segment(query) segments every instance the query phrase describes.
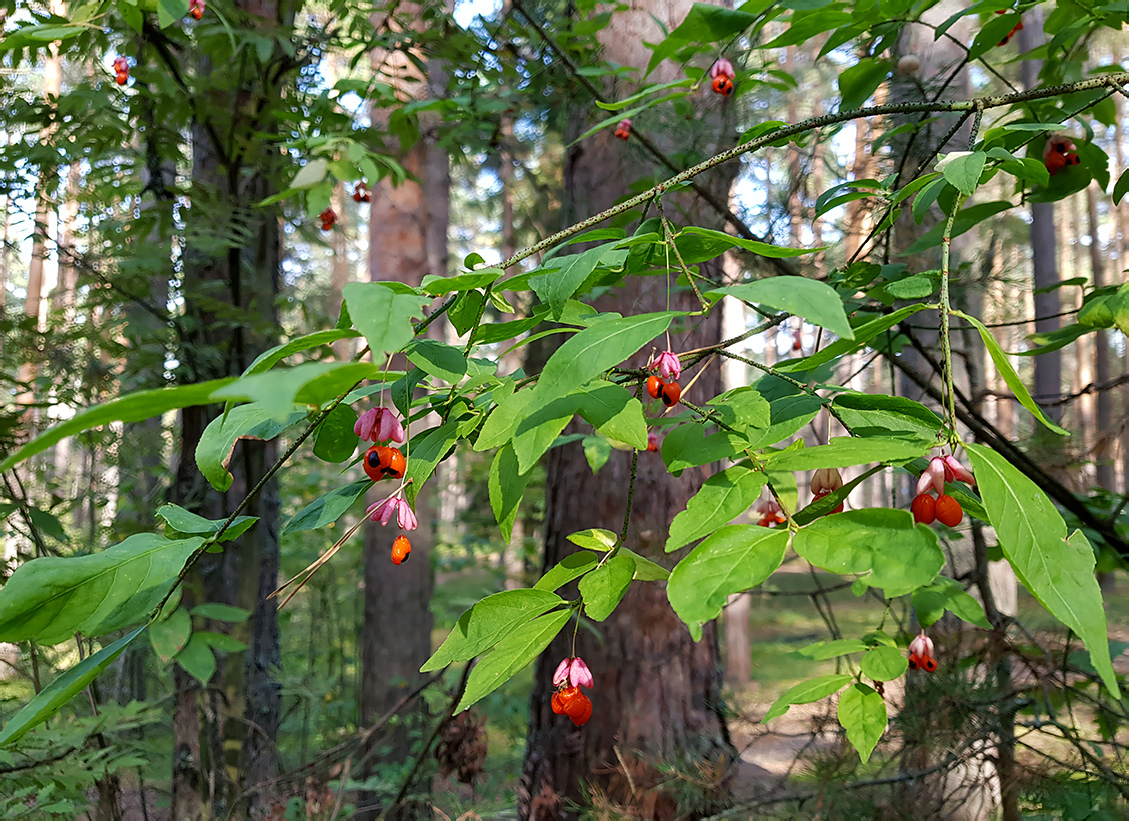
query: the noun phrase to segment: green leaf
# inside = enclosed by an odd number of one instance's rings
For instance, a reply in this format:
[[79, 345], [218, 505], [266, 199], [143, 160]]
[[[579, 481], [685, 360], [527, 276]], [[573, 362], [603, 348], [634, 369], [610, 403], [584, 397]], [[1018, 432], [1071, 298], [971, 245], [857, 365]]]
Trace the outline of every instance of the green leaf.
[[621, 547], [619, 555], [625, 556], [633, 560], [635, 564], [634, 580], [647, 581], [664, 581], [669, 579], [670, 571], [658, 564], [626, 548]]
[[741, 10], [736, 10], [707, 3], [694, 3], [684, 19], [663, 41], [653, 48], [653, 54], [649, 62], [644, 76], [648, 75], [665, 59], [671, 57], [685, 45], [689, 43], [704, 43], [725, 41], [747, 29], [757, 21], [758, 15]]
[[748, 439], [739, 434], [724, 430], [707, 435], [705, 426], [696, 424], [679, 426], [665, 436], [662, 442], [660, 454], [669, 471], [677, 477], [686, 468], [731, 458], [749, 446]]
[[946, 609], [963, 620], [984, 629], [990, 629], [991, 626], [986, 617], [981, 603], [967, 593], [959, 583], [946, 577], [939, 577], [934, 584], [914, 592], [911, 600], [919, 622], [922, 627], [929, 627], [940, 619]]
[[936, 441], [936, 435], [942, 426], [942, 421], [932, 410], [917, 402], [907, 398], [865, 393], [842, 393], [835, 398], [833, 406], [842, 420], [856, 436], [867, 436], [882, 433], [905, 438], [912, 437], [931, 442]]
[[1112, 191], [1112, 199], [1115, 206], [1120, 204], [1121, 199], [1129, 192], [1129, 169], [1125, 169], [1121, 174]]
[[437, 427], [431, 428], [411, 438], [405, 481], [409, 481], [405, 493], [407, 500], [414, 504], [422, 485], [430, 478], [438, 464], [448, 455], [459, 440], [459, 421], [451, 420]]
[[315, 433], [313, 449], [315, 455], [327, 462], [337, 464], [351, 459], [357, 448], [359, 440], [354, 430], [358, 415], [348, 406], [343, 403], [336, 406], [321, 423]]
[[583, 598], [586, 616], [595, 621], [601, 622], [611, 614], [625, 594], [635, 574], [635, 561], [630, 557], [618, 555], [606, 561], [582, 578], [579, 584], [580, 592]]
[[618, 540], [617, 534], [607, 529], [593, 528], [572, 533], [566, 537], [568, 541], [582, 548], [599, 552], [608, 552], [614, 547]]
[[705, 403], [713, 409], [714, 418], [736, 430], [743, 431], [750, 428], [765, 429], [771, 425], [771, 410], [769, 402], [759, 391], [752, 387], [741, 387], [726, 392]]
[[[328, 170], [328, 162], [321, 158], [313, 158], [301, 167], [291, 182], [290, 188], [301, 190], [310, 189], [322, 182], [326, 177]], [[158, 0], [158, 2], [169, 2], [169, 0]], [[185, 14], [188, 10], [186, 4]]]
[[912, 515], [907, 511], [882, 508], [870, 508], [849, 511], [824, 517], [799, 530], [793, 541], [793, 547], [798, 554], [816, 566], [834, 573], [847, 574], [869, 573], [867, 580], [869, 586], [883, 588], [888, 599], [907, 594], [922, 586], [929, 584], [944, 565], [944, 555], [938, 544], [936, 534], [926, 526], [915, 526]]
[[845, 674], [837, 674], [819, 677], [802, 682], [788, 689], [779, 696], [762, 719], [763, 724], [786, 713], [790, 706], [812, 703], [827, 697], [838, 691], [847, 683], [852, 680], [852, 676]]
[[906, 318], [929, 307], [923, 304], [907, 306], [892, 313], [854, 327], [854, 339], [838, 339], [811, 356], [779, 364], [777, 368], [782, 371], [788, 372], [812, 370], [843, 355], [861, 349], [876, 337], [892, 328]]
[[958, 192], [965, 196], [970, 196], [975, 192], [985, 165], [987, 157], [985, 153], [980, 151], [973, 152], [956, 152], [947, 156], [941, 169], [944, 177]]
[[517, 589], [504, 591], [484, 598], [463, 613], [441, 646], [424, 664], [419, 670], [424, 673], [441, 669], [452, 663], [470, 660], [493, 647], [519, 628], [551, 609], [565, 603], [562, 599], [552, 592], [540, 589]]
[[596, 474], [607, 462], [611, 455], [612, 447], [610, 443], [606, 438], [596, 435], [583, 437], [582, 442], [585, 457], [593, 473]]
[[186, 671], [206, 687], [215, 673], [217, 668], [215, 656], [207, 640], [198, 633], [194, 633], [189, 641], [176, 657], [176, 662]]
[[7, 471], [24, 460], [40, 453], [69, 436], [117, 421], [134, 422], [161, 415], [169, 411], [186, 407], [210, 404], [215, 390], [231, 383], [234, 379], [221, 379], [190, 385], [132, 393], [90, 408], [50, 428], [0, 462], [0, 472]]
[[644, 451], [648, 444], [646, 422], [641, 402], [622, 386], [602, 381], [594, 381], [579, 388], [574, 395], [577, 399], [577, 411], [581, 417], [608, 438]]
[[860, 108], [873, 94], [889, 74], [889, 61], [871, 58], [863, 58], [853, 65], [841, 71], [838, 78], [838, 84], [842, 99], [839, 110], [844, 111]]
[[880, 646], [868, 650], [863, 654], [860, 664], [860, 670], [863, 676], [876, 681], [890, 681], [898, 678], [905, 674], [908, 668], [908, 663], [906, 658], [898, 648], [886, 646]]
[[242, 623], [250, 617], [252, 611], [239, 607], [215, 602], [198, 605], [191, 610], [191, 615], [196, 617], [231, 623]]
[[582, 576], [594, 568], [599, 563], [599, 557], [592, 552], [583, 550], [564, 557], [558, 564], [546, 572], [544, 576], [535, 583], [534, 588], [540, 590], [554, 591], [571, 581]]
[[574, 335], [560, 346], [547, 362], [532, 393], [530, 406], [542, 407], [584, 385], [604, 371], [622, 362], [667, 329], [677, 312], [664, 312], [638, 315], [617, 319], [607, 319]]
[[183, 648], [189, 640], [192, 633], [192, 624], [190, 615], [184, 607], [177, 607], [167, 618], [153, 622], [149, 627], [149, 637], [154, 651], [162, 662], [169, 663]]
[[198, 637], [213, 650], [229, 654], [242, 652], [248, 650], [248, 645], [242, 641], [232, 636], [226, 634], [210, 631], [197, 631], [193, 637]]
[[687, 625], [696, 642], [701, 638], [701, 625], [719, 616], [730, 595], [748, 590], [763, 582], [781, 565], [788, 543], [788, 531], [775, 530], [748, 524], [723, 526], [681, 560], [672, 572], [668, 584], [667, 593], [673, 609]]
[[142, 620], [168, 592], [190, 555], [205, 542], [199, 537], [174, 541], [150, 533], [131, 536], [119, 544], [98, 553], [69, 558], [45, 557], [34, 559], [20, 566], [0, 591], [0, 641], [13, 642], [31, 640], [47, 645], [53, 645], [73, 637], [76, 631], [94, 637], [127, 627]]
[[501, 641], [475, 665], [468, 679], [466, 689], [455, 712], [463, 711], [507, 681], [517, 672], [525, 667], [544, 651], [573, 615], [571, 608], [536, 618], [524, 629], [509, 635]]
[[801, 277], [784, 277], [778, 276], [718, 289], [710, 293], [725, 293], [746, 301], [768, 306], [775, 310], [782, 310], [803, 318], [814, 324], [825, 328], [840, 337], [853, 339], [853, 332], [843, 307], [842, 300], [836, 291], [826, 283]]
[[467, 359], [460, 350], [450, 345], [430, 339], [416, 339], [407, 346], [406, 353], [408, 360], [425, 372], [453, 385], [458, 383], [467, 372]]
[[[290, 356], [310, 349], [327, 345], [340, 340], [359, 337], [359, 333], [350, 328], [339, 328], [314, 332], [298, 337], [290, 341], [271, 348], [258, 356], [245, 371], [243, 375], [248, 375], [264, 372], [272, 368], [274, 364]], [[343, 309], [346, 316], [348, 309]]]
[[[172, 504], [166, 504], [157, 510], [155, 515], [165, 521], [173, 531], [181, 534], [209, 536], [219, 531], [225, 520], [210, 520]], [[228, 541], [236, 538], [258, 521], [258, 517], [240, 516], [235, 519], [219, 541]]]
[[1022, 381], [1011, 365], [1005, 353], [989, 330], [977, 319], [963, 312], [953, 311], [976, 327], [998, 371], [1021, 404], [1026, 408], [1047, 428], [1062, 435], [1069, 435], [1069, 432], [1059, 426], [1046, 417], [1041, 409], [1035, 402]]
[[291, 415], [295, 404], [321, 405], [343, 392], [360, 380], [376, 377], [382, 373], [381, 367], [371, 362], [309, 362], [292, 367], [275, 369], [261, 373], [240, 377], [233, 383], [216, 391], [212, 398], [238, 400], [262, 403], [271, 413], [274, 420], [281, 423]]
[[[825, 250], [825, 246], [807, 249], [786, 248], [743, 238], [721, 232], [695, 226], [688, 226], [679, 232], [675, 239], [686, 236], [704, 237], [713, 241], [718, 251], [707, 257], [684, 257], [684, 261], [691, 264], [718, 256], [727, 248], [738, 247], [765, 258], [790, 258], [814, 253]], [[802, 277], [788, 277], [789, 282], [802, 279]]]
[[825, 468], [840, 468], [876, 462], [899, 462], [908, 461], [921, 455], [925, 446], [920, 440], [912, 439], [908, 440], [889, 437], [833, 437], [827, 445], [781, 451], [768, 455], [765, 461], [765, 467], [775, 470], [798, 471]]
[[846, 689], [840, 697], [838, 707], [838, 718], [846, 733], [848, 739], [858, 752], [863, 763], [867, 762], [874, 748], [884, 733], [887, 725], [887, 710], [883, 698], [872, 688], [862, 683], [855, 683]]
[[422, 317], [422, 307], [430, 303], [431, 297], [413, 294], [398, 293], [385, 283], [361, 283], [353, 282], [346, 285], [343, 290], [345, 302], [355, 325], [365, 337], [368, 342], [374, 362], [383, 362], [387, 355], [402, 350], [414, 337], [415, 331], [410, 320], [414, 317]]
[[[1012, 207], [1012, 203], [1005, 201], [993, 201], [995, 202], [978, 203], [959, 211], [954, 221], [951, 238], [959, 236], [993, 216]], [[928, 231], [923, 234], [900, 254], [906, 256], [920, 253], [929, 249], [940, 246], [947, 220], [941, 220]], [[922, 191], [922, 195], [931, 190], [931, 186]]]
[[1076, 633], [1089, 651], [1091, 661], [1114, 698], [1120, 698], [1120, 691], [1110, 659], [1106, 618], [1100, 588], [1094, 574], [1095, 554], [1084, 534], [1079, 530], [1067, 537], [1067, 525], [1050, 500], [1035, 483], [998, 454], [984, 446], [968, 444], [966, 448], [971, 460], [986, 511], [997, 535], [1001, 549], [1025, 587], [1048, 611]]
[[617, 241], [592, 248], [577, 254], [554, 258], [552, 264], [559, 267], [531, 278], [530, 285], [540, 299], [551, 307], [554, 319], [560, 319], [565, 305], [580, 286], [584, 283], [597, 267], [621, 268], [629, 252], [625, 249], [616, 249]]
[[707, 479], [695, 495], [689, 499], [686, 509], [676, 515], [671, 523], [669, 536], [666, 543], [666, 552], [674, 551], [698, 539], [708, 535], [746, 511], [757, 499], [767, 478], [763, 472], [737, 465], [716, 474]]
[[33, 728], [55, 715], [62, 706], [83, 690], [133, 642], [145, 628], [140, 627], [88, 657], [57, 677], [11, 718], [0, 733], [0, 747], [16, 742]]
[[458, 274], [454, 276], [440, 276], [429, 274], [424, 277], [421, 283], [421, 289], [434, 296], [438, 296], [451, 292], [471, 291], [491, 284], [505, 273], [499, 268], [485, 268]]
[[532, 472], [520, 473], [518, 469], [518, 463], [511, 444], [507, 444], [498, 450], [492, 463], [488, 477], [488, 489], [492, 510], [499, 525], [504, 542], [509, 544], [521, 500], [532, 476]]
[[770, 425], [762, 430], [747, 430], [748, 440], [748, 449], [757, 449], [774, 445], [796, 433], [812, 420], [823, 406], [819, 398], [803, 394], [793, 394], [773, 398], [769, 403], [770, 417]]
[[859, 639], [840, 639], [829, 641], [820, 641], [807, 646], [796, 651], [797, 655], [820, 661], [866, 651], [869, 645]]
[[236, 406], [228, 414], [218, 416], [208, 424], [197, 445], [195, 456], [197, 467], [212, 487], [221, 492], [228, 490], [233, 482], [233, 477], [227, 470], [235, 444], [242, 437], [266, 440], [273, 439], [306, 417], [305, 413], [290, 406], [289, 415], [279, 420], [277, 407], [256, 403]]
[[282, 530], [282, 535], [321, 528], [337, 520], [374, 484], [371, 480], [363, 479], [334, 489], [308, 505], [288, 521]]

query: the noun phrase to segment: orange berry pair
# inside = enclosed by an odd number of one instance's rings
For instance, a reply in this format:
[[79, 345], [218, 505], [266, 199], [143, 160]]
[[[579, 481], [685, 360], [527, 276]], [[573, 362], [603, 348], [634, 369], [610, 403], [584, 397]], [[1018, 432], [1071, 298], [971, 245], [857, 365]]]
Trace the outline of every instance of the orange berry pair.
[[367, 475], [376, 482], [390, 477], [398, 479], [403, 478], [406, 470], [406, 460], [402, 453], [396, 448], [383, 445], [374, 445], [367, 450], [362, 460], [363, 467]]
[[632, 121], [629, 119], [625, 118], [618, 123], [613, 135], [622, 140], [627, 140], [630, 136]]
[[934, 642], [923, 632], [917, 636], [910, 642], [908, 663], [911, 670], [924, 670], [930, 673], [937, 671], [938, 665], [934, 655]]
[[937, 520], [949, 527], [956, 527], [963, 520], [963, 511], [958, 501], [954, 498], [946, 494], [942, 494], [935, 499], [928, 493], [917, 494], [911, 504], [911, 510], [916, 523], [928, 525]]
[[735, 70], [731, 62], [726, 57], [721, 57], [714, 63], [709, 72], [712, 90], [716, 93], [725, 96], [731, 95], [734, 90]]
[[399, 565], [406, 561], [409, 557], [411, 552], [411, 544], [407, 537], [403, 535], [398, 535], [394, 541], [391, 552], [391, 559], [394, 564]]
[[573, 685], [555, 691], [551, 699], [551, 708], [555, 714], [568, 716], [576, 726], [582, 726], [590, 719], [593, 709], [591, 700], [581, 692], [578, 686]]
[[936, 660], [930, 655], [921, 656], [916, 654], [910, 654], [908, 661], [910, 670], [923, 670], [930, 673], [935, 672], [938, 667]]
[[123, 56], [118, 56], [113, 62], [113, 69], [116, 75], [115, 80], [118, 85], [125, 85], [128, 81], [130, 68], [128, 60]]
[[648, 395], [652, 397], [661, 399], [664, 405], [671, 408], [679, 402], [681, 395], [681, 388], [677, 382], [666, 382], [657, 375], [652, 375], [648, 377], [646, 385]]

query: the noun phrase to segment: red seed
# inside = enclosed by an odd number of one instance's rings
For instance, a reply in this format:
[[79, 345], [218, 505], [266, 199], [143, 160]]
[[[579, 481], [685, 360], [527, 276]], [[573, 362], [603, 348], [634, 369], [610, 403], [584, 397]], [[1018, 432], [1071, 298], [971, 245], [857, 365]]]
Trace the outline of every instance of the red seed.
[[935, 511], [936, 519], [948, 527], [955, 527], [960, 524], [963, 518], [963, 511], [958, 501], [952, 497], [947, 495], [941, 495], [937, 500], [935, 504]]
[[920, 494], [914, 498], [911, 504], [911, 509], [916, 523], [928, 525], [933, 523], [937, 517], [936, 505], [936, 501], [930, 494]]

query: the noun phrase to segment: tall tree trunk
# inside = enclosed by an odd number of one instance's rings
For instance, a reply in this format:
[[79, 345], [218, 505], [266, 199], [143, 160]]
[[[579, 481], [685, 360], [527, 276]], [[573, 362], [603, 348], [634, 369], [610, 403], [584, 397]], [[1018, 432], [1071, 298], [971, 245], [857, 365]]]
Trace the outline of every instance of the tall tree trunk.
[[[1094, 379], [1098, 387], [1096, 399], [1096, 420], [1095, 443], [1092, 457], [1096, 464], [1097, 486], [1111, 492], [1115, 492], [1115, 470], [1113, 458], [1116, 438], [1113, 422], [1113, 406], [1111, 389], [1103, 387], [1110, 381], [1109, 342], [1107, 331], [1100, 329], [1094, 334]], [[1105, 267], [1100, 238], [1095, 187], [1091, 185], [1086, 189], [1090, 260], [1094, 288], [1102, 288], [1105, 284]]]
[[[575, 652], [586, 660], [595, 675], [593, 718], [581, 729], [550, 710], [551, 677], [559, 660], [572, 654], [572, 631], [564, 630], [537, 661], [529, 735], [519, 799], [520, 815], [538, 820], [571, 817], [569, 804], [587, 805], [597, 789], [608, 812], [643, 818], [674, 818], [678, 812], [674, 797], [657, 789], [659, 761], [690, 769], [699, 764], [716, 778], [714, 799], [726, 795], [725, 773], [735, 754], [718, 703], [721, 679], [716, 625], [707, 624], [697, 644], [669, 606], [663, 585], [635, 583], [614, 613], [599, 625], [602, 642], [581, 630]], [[582, 528], [603, 527], [618, 531], [623, 521], [632, 465], [631, 453], [616, 451], [594, 477], [579, 445], [575, 443], [551, 449], [547, 465], [544, 570], [576, 550], [566, 536]], [[632, 163], [637, 159], [605, 130], [570, 148], [564, 171], [564, 219], [567, 224], [600, 211], [621, 197], [634, 177], [654, 171]], [[676, 556], [664, 554], [663, 545], [670, 522], [704, 480], [703, 471], [688, 471], [676, 480], [653, 454], [639, 453], [632, 517], [625, 546], [669, 567]], [[642, 42], [662, 38], [655, 18], [672, 30], [691, 8], [687, 0], [652, 0], [626, 11], [617, 11], [601, 34], [606, 58], [620, 65], [644, 67], [650, 54]], [[681, 149], [706, 155], [718, 150], [717, 133], [728, 133], [719, 120], [730, 114], [730, 105], [704, 89], [697, 103], [703, 107], [691, 122], [657, 124], [652, 136], [668, 152], [676, 143]], [[635, 313], [662, 310], [668, 306], [665, 277], [633, 278], [595, 303], [599, 309]], [[674, 334], [675, 349], [691, 349], [719, 341], [720, 312], [714, 311], [686, 332]], [[715, 363], [695, 382], [690, 399], [703, 402], [720, 392], [720, 371]], [[736, 169], [725, 165], [712, 175], [698, 178], [725, 202]], [[721, 228], [721, 221], [689, 198], [678, 201], [693, 224]], [[578, 136], [588, 125], [589, 99], [579, 97], [569, 124], [570, 137]], [[670, 308], [685, 309], [697, 303], [687, 291], [671, 294]], [[717, 281], [722, 276], [719, 262], [702, 264], [702, 274]], [[668, 66], [660, 66], [650, 79], [658, 83], [674, 78]], [[630, 364], [643, 366], [645, 353]], [[618, 89], [615, 99], [631, 92]]]
[[[257, 524], [219, 553], [205, 553], [186, 583], [183, 603], [218, 602], [250, 609], [252, 617], [242, 626], [209, 621], [207, 629], [228, 632], [249, 646], [243, 655], [222, 656], [206, 692], [178, 671], [174, 726], [172, 814], [177, 820], [238, 814], [262, 819], [275, 810], [271, 781], [278, 771], [277, 736], [282, 701], [278, 673], [282, 662], [275, 600], [265, 598], [278, 584], [278, 479], [271, 479], [252, 500], [244, 513], [260, 518]], [[272, 194], [280, 160], [270, 140], [253, 136], [268, 127], [249, 119], [277, 99], [290, 74], [282, 48], [277, 47], [269, 62], [243, 72], [247, 84], [235, 88], [226, 83], [229, 76], [205, 63], [199, 72], [211, 80], [214, 95], [241, 103], [214, 109], [234, 111], [236, 120], [219, 129], [200, 122], [192, 130], [193, 182], [213, 189], [207, 212], [188, 218], [215, 225], [228, 239], [227, 226], [239, 226], [244, 242], [213, 255], [190, 246], [185, 255], [182, 289], [186, 318], [180, 359], [184, 378], [197, 381], [239, 374], [276, 339], [278, 324], [276, 301], [280, 283], [281, 241], [278, 220], [267, 210], [253, 210], [253, 205]], [[194, 451], [207, 424], [219, 414], [219, 407], [184, 408], [173, 498], [180, 505], [211, 519], [225, 518], [260, 479], [277, 455], [275, 443], [244, 439], [236, 447], [229, 466], [234, 482], [225, 494], [213, 490], [195, 468]], [[267, 27], [289, 26], [294, 10], [273, 0], [243, 0], [240, 10]], [[213, 134], [235, 134], [228, 145], [214, 143]]]
[[[367, 726], [401, 699], [405, 688], [420, 680], [419, 669], [430, 654], [432, 618], [429, 605], [434, 581], [429, 559], [435, 536], [434, 482], [425, 485], [415, 500], [420, 528], [409, 535], [412, 545], [411, 560], [397, 567], [389, 560], [395, 529], [368, 524], [364, 529], [364, 621], [361, 653], [363, 674], [360, 697], [361, 723]], [[369, 227], [369, 272], [372, 280], [398, 280], [417, 287], [426, 274], [447, 275], [450, 176], [448, 154], [438, 145], [437, 122], [422, 118], [423, 140], [408, 151], [401, 161], [414, 177], [396, 188], [385, 182], [373, 191]], [[411, 736], [406, 725], [377, 740], [385, 760], [403, 761], [410, 751]], [[442, 73], [434, 64], [425, 83], [404, 83], [405, 93], [440, 95], [446, 83]], [[411, 77], [415, 70], [406, 55], [395, 53], [382, 63], [399, 78]], [[419, 806], [400, 810], [402, 817], [417, 817]], [[379, 814], [374, 806], [357, 817], [374, 818]], [[370, 502], [386, 492], [374, 489]]]
[[[1059, 278], [1056, 268], [1055, 203], [1031, 203], [1032, 221], [1030, 231], [1034, 274], [1033, 283], [1036, 290], [1046, 288], [1058, 282]], [[1054, 351], [1034, 357], [1034, 398], [1041, 403], [1056, 400], [1061, 396], [1061, 351]], [[1058, 288], [1034, 295], [1035, 333], [1046, 334], [1058, 329], [1061, 308], [1060, 293]], [[1042, 44], [1041, 12], [1036, 8], [1027, 15], [1025, 27], [1018, 32], [1019, 49], [1026, 53]], [[1021, 63], [1020, 71], [1024, 87], [1030, 89], [1037, 86], [1041, 61], [1028, 59]], [[1044, 408], [1048, 417], [1057, 421], [1061, 419], [1061, 404], [1052, 404]]]

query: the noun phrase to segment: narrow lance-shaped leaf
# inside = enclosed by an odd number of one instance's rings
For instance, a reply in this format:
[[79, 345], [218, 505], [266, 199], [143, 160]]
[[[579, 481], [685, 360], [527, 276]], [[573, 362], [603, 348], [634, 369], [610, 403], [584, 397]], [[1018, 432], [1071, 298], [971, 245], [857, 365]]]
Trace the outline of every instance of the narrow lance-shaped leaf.
[[58, 676], [15, 715], [0, 732], [0, 747], [15, 742], [36, 726], [54, 716], [61, 707], [90, 684], [94, 678], [115, 660], [144, 630], [143, 626], [89, 656], [67, 671]]
[[1082, 532], [1078, 530], [1067, 539], [1067, 525], [1050, 500], [1033, 481], [992, 450], [980, 445], [966, 444], [989, 519], [996, 531], [1001, 549], [1025, 587], [1052, 614], [1073, 630], [1081, 639], [1089, 652], [1093, 665], [1114, 697], [1120, 699], [1120, 691], [1112, 665], [1108, 641], [1107, 626], [1101, 591], [1094, 573], [1096, 559], [1092, 548]]

